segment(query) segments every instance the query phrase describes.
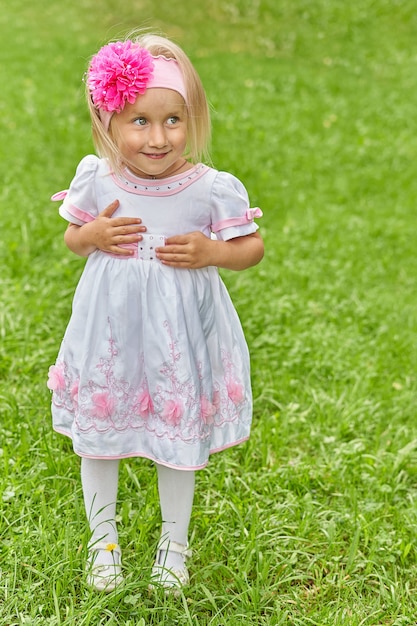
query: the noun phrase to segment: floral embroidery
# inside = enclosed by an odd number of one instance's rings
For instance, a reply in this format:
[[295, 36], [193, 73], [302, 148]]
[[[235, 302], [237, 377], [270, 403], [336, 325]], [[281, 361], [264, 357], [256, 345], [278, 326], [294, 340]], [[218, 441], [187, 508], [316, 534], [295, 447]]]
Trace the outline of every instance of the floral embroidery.
[[165, 404], [161, 414], [162, 419], [168, 424], [174, 426], [178, 426], [181, 420], [184, 410], [182, 403], [180, 401], [172, 400], [168, 400]]
[[76, 380], [73, 384], [70, 391], [71, 398], [75, 406], [78, 402], [79, 382], [79, 380]]
[[136, 408], [137, 414], [144, 418], [148, 417], [154, 410], [153, 402], [148, 390], [142, 390], [138, 395], [136, 404]]
[[56, 365], [49, 368], [47, 385], [50, 390], [58, 392], [64, 390], [66, 386], [64, 368], [62, 364]]
[[217, 410], [215, 403], [211, 403], [204, 395], [201, 399], [201, 418], [205, 424], [212, 424], [214, 421], [214, 415], [216, 414]]
[[180, 440], [189, 443], [211, 440], [213, 428], [220, 428], [225, 424], [251, 420], [250, 400], [241, 381], [245, 380], [245, 373], [241, 371], [240, 356], [224, 349], [220, 353], [221, 360], [210, 364], [197, 361], [190, 368], [190, 354], [186, 359], [178, 348], [178, 342], [168, 322], [164, 321], [163, 328], [167, 338], [166, 360], [153, 370], [156, 376], [148, 382], [145, 355], [141, 353], [126, 375], [130, 375], [130, 380], [117, 376], [119, 364], [119, 351], [108, 319], [109, 333], [107, 355], [99, 357], [95, 367], [89, 369], [89, 378], [85, 380], [82, 372], [74, 371], [67, 362], [59, 361], [50, 368], [48, 386], [53, 392], [53, 403], [68, 415], [72, 415], [75, 422], [74, 428], [81, 434], [95, 431], [99, 433], [113, 432], [126, 433], [133, 431], [145, 430], [161, 439]]
[[109, 418], [112, 414], [115, 407], [115, 402], [108, 392], [102, 392], [100, 393], [96, 393], [92, 395], [92, 401], [94, 405], [93, 414], [96, 417], [100, 419], [105, 419]]
[[234, 404], [240, 404], [244, 399], [244, 391], [243, 386], [235, 381], [229, 381], [226, 386], [228, 395]]

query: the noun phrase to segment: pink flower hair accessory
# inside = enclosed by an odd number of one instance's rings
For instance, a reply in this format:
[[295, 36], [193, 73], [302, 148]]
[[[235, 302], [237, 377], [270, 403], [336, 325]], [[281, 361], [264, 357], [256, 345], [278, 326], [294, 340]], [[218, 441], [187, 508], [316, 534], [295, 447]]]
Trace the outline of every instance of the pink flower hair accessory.
[[121, 111], [127, 102], [134, 103], [138, 95], [144, 94], [153, 73], [153, 58], [149, 51], [128, 39], [127, 41], [110, 43], [102, 47], [92, 59], [87, 74], [87, 85], [90, 91], [93, 103], [98, 109], [112, 113]]
[[148, 88], [165, 88], [175, 90], [187, 101], [187, 95], [185, 83], [180, 67], [175, 59], [162, 56], [152, 56], [148, 50], [142, 47], [137, 43], [129, 41], [110, 43], [100, 49], [92, 59], [87, 74], [87, 84], [94, 105], [100, 112], [100, 118], [106, 130], [108, 130], [113, 113], [120, 113], [127, 102], [133, 104], [138, 96], [144, 94]]

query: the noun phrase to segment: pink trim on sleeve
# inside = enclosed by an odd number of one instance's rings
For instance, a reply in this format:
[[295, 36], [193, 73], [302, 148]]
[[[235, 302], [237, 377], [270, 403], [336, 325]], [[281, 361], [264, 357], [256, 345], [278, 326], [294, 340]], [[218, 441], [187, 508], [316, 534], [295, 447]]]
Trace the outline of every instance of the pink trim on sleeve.
[[65, 213], [83, 222], [89, 222], [94, 221], [95, 217], [88, 213], [65, 201], [68, 195], [68, 190], [64, 190], [54, 194], [51, 198], [52, 201], [64, 201], [62, 207], [65, 211]]
[[73, 205], [64, 203], [63, 207], [69, 215], [70, 215], [83, 222], [90, 222], [94, 221], [95, 217], [88, 213], [80, 209], [79, 209]]
[[229, 227], [245, 225], [246, 224], [253, 221], [255, 217], [262, 217], [263, 214], [260, 208], [255, 208], [247, 209], [244, 215], [240, 217], [225, 219], [218, 222], [212, 225], [211, 230], [215, 233]]

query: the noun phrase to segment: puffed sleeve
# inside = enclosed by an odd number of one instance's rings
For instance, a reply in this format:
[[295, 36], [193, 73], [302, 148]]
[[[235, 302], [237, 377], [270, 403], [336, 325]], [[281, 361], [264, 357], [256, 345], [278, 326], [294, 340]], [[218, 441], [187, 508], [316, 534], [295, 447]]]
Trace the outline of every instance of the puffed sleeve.
[[53, 195], [51, 199], [54, 201], [63, 201], [59, 209], [59, 214], [65, 219], [70, 222], [81, 226], [86, 223], [94, 220], [98, 214], [98, 210], [95, 189], [95, 179], [100, 160], [94, 155], [88, 155], [81, 160], [68, 190], [62, 191]]
[[243, 184], [235, 177], [231, 174], [226, 172], [218, 172], [213, 184], [212, 189], [211, 229], [217, 238], [225, 241], [229, 239], [254, 233], [258, 228], [254, 221], [254, 217], [262, 217], [262, 211], [258, 208], [250, 208], [248, 194]]

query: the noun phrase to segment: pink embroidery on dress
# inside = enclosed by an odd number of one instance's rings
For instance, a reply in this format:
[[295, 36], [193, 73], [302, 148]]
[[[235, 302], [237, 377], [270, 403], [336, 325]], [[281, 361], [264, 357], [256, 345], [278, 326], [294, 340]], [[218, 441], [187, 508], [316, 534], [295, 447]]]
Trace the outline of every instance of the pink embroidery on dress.
[[204, 395], [201, 399], [201, 418], [204, 423], [208, 425], [213, 424], [215, 415], [217, 410], [215, 403], [211, 403]]
[[169, 382], [170, 390], [166, 389], [157, 388], [157, 393], [155, 399], [158, 403], [160, 407], [159, 413], [162, 420], [168, 425], [175, 428], [179, 427], [186, 408], [192, 413], [196, 406], [195, 387], [188, 376], [185, 382], [181, 382], [178, 376], [178, 365], [181, 360], [181, 354], [177, 349], [177, 343], [173, 337], [169, 323], [166, 320], [163, 325], [169, 336], [169, 360], [165, 361], [160, 371], [166, 378]]
[[78, 403], [79, 382], [79, 381], [80, 380], [75, 380], [70, 390], [71, 399], [72, 399], [74, 405], [77, 405]]
[[147, 418], [150, 414], [154, 412], [154, 408], [152, 400], [148, 390], [144, 388], [138, 395], [136, 403], [136, 410], [137, 414], [143, 418]]
[[[144, 352], [138, 353], [136, 362], [129, 367], [119, 364], [119, 351], [108, 319], [109, 330], [107, 356], [98, 356], [97, 364], [89, 367], [87, 380], [83, 379], [86, 373], [75, 371], [69, 364], [59, 361], [50, 368], [48, 385], [53, 391], [53, 403], [75, 417], [76, 429], [81, 433], [94, 431], [98, 433], [115, 432], [124, 433], [144, 429], [160, 439], [179, 440], [189, 443], [209, 441], [214, 429], [246, 419], [250, 410], [250, 395], [247, 395], [243, 384], [246, 374], [242, 367], [240, 355], [221, 348], [221, 362], [191, 361], [191, 354], [184, 355], [178, 347], [178, 341], [168, 321], [162, 322], [161, 337], [167, 334], [168, 338], [165, 349], [167, 358], [159, 367], [155, 363], [151, 371], [147, 370]], [[119, 365], [127, 378], [116, 377]]]
[[229, 381], [226, 385], [228, 395], [234, 404], [240, 404], [244, 399], [244, 391], [243, 386], [235, 381]]
[[234, 415], [236, 420], [238, 418], [246, 398], [244, 386], [239, 382], [238, 382], [242, 375], [239, 376], [239, 371], [237, 368], [237, 359], [223, 349], [222, 352], [222, 363], [224, 370], [224, 377], [226, 390], [226, 397], [221, 393], [221, 401], [222, 405], [221, 410], [223, 415], [224, 413], [226, 404], [229, 417], [227, 421], [232, 421], [230, 416]]
[[94, 407], [91, 414], [101, 420], [108, 419], [112, 414], [115, 407], [115, 402], [108, 392], [103, 392], [99, 393], [92, 394], [92, 400]]
[[108, 351], [110, 356], [107, 358], [101, 358], [97, 367], [105, 375], [108, 386], [114, 377], [113, 372], [114, 360], [118, 353], [118, 351], [116, 347], [116, 343], [113, 338], [111, 332], [110, 319], [108, 322], [110, 329], [109, 346]]
[[181, 421], [182, 416], [184, 412], [184, 408], [182, 402], [175, 400], [169, 400], [165, 402], [164, 407], [161, 414], [162, 419], [168, 424], [174, 426], [174, 427], [179, 425]]
[[64, 366], [62, 363], [49, 367], [47, 386], [51, 391], [57, 392], [65, 390], [66, 386], [65, 375], [64, 370]]

